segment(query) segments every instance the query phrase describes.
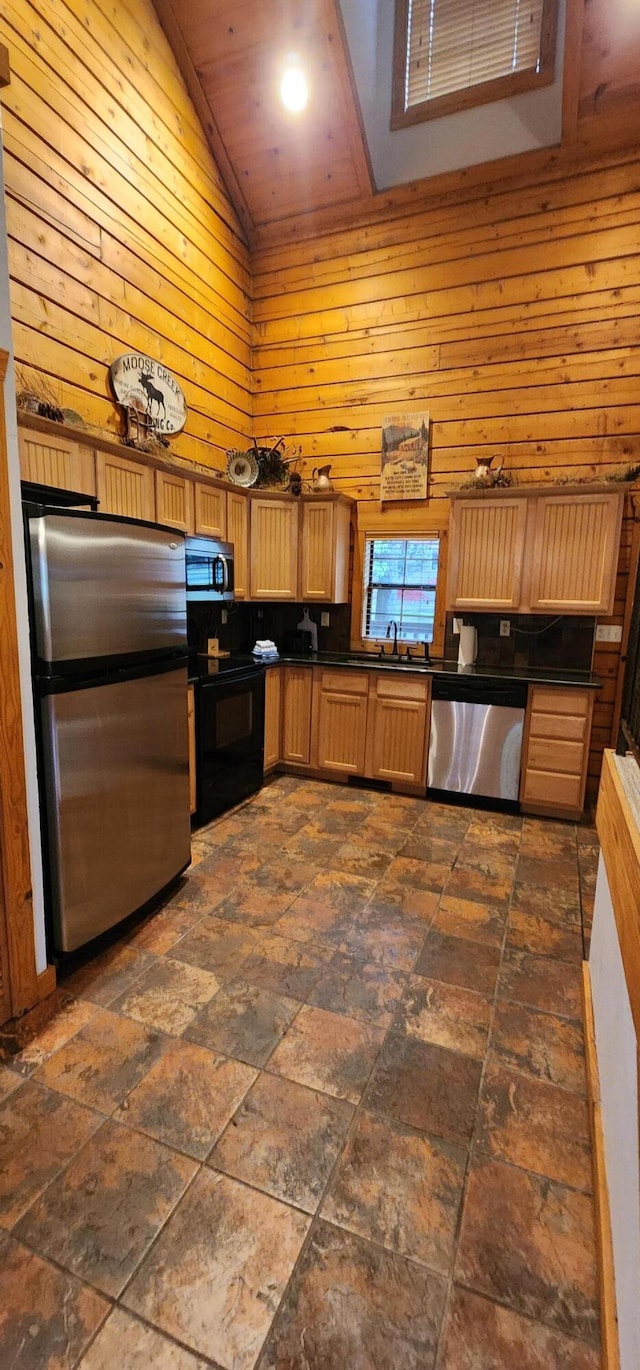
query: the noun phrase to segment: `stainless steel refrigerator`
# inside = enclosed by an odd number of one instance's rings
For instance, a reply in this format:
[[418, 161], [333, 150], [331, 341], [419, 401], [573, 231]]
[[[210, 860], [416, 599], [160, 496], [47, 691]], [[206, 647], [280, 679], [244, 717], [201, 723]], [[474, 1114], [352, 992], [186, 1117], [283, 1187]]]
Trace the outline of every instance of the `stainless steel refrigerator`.
[[30, 563], [32, 656], [37, 719], [49, 928], [53, 952], [71, 953], [146, 904], [190, 863], [187, 711], [187, 657], [184, 537], [178, 532], [139, 521], [89, 512], [24, 505]]

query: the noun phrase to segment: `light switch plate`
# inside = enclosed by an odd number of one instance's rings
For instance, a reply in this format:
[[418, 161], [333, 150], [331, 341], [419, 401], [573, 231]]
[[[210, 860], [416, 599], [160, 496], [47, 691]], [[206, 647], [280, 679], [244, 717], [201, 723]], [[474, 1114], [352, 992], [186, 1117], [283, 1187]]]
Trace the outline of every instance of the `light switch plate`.
[[621, 642], [622, 636], [622, 625], [606, 625], [602, 624], [597, 626], [596, 631], [596, 641], [601, 642], [608, 642], [617, 643]]
[[499, 632], [501, 637], [509, 637], [511, 633], [511, 629], [510, 620], [500, 620], [500, 625]]
[[330, 627], [330, 615], [329, 611], [321, 611], [321, 627]]

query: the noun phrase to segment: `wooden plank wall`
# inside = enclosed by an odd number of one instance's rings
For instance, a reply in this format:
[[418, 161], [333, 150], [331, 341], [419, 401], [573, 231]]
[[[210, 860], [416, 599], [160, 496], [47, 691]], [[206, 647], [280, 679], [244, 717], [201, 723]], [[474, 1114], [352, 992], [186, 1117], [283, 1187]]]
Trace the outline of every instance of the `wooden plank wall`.
[[[640, 259], [636, 252], [640, 189], [640, 162], [624, 155], [567, 177], [512, 190], [503, 187], [475, 201], [406, 211], [394, 219], [254, 253], [254, 425], [258, 435], [284, 434], [303, 445], [306, 475], [320, 462], [331, 461], [334, 484], [358, 500], [360, 524], [378, 507], [381, 420], [389, 412], [431, 412], [430, 515], [439, 526], [447, 524], [449, 491], [472, 473], [478, 455], [496, 454], [520, 483], [596, 478], [609, 470], [640, 462], [640, 341], [636, 315], [640, 301]], [[608, 644], [595, 658], [607, 681], [596, 708], [590, 792], [599, 774], [599, 754], [610, 739], [619, 651]], [[631, 526], [626, 518], [614, 622], [622, 619]], [[404, 510], [397, 505], [390, 517], [401, 524]]]
[[2, 95], [12, 304], [16, 361], [27, 381], [45, 377], [58, 403], [73, 408], [108, 431], [119, 433], [121, 421], [111, 398], [106, 367], [123, 350], [139, 349], [166, 363], [183, 385], [190, 411], [186, 432], [172, 442], [173, 451], [222, 470], [226, 447], [244, 443], [251, 430], [249, 257], [237, 220], [150, 0], [0, 0], [0, 38], [9, 48], [13, 81]]

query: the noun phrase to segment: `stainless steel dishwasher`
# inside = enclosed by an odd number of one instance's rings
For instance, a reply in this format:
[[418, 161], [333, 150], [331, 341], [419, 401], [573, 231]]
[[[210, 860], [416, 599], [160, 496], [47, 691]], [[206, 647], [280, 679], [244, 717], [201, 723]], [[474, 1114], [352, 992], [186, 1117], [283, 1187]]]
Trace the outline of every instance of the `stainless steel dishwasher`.
[[428, 790], [447, 791], [513, 801], [518, 800], [522, 741], [527, 691], [527, 684], [510, 681], [503, 683], [476, 677], [465, 677], [442, 679], [435, 676], [432, 681], [432, 701], [427, 783]]

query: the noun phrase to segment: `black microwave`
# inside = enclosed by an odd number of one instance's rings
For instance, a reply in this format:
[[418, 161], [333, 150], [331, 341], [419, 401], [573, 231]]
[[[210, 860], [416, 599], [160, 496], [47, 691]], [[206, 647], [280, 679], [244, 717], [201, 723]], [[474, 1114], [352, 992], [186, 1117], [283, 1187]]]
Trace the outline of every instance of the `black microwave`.
[[186, 578], [186, 601], [197, 602], [230, 602], [235, 599], [234, 582], [233, 544], [206, 537], [187, 537], [185, 544]]

